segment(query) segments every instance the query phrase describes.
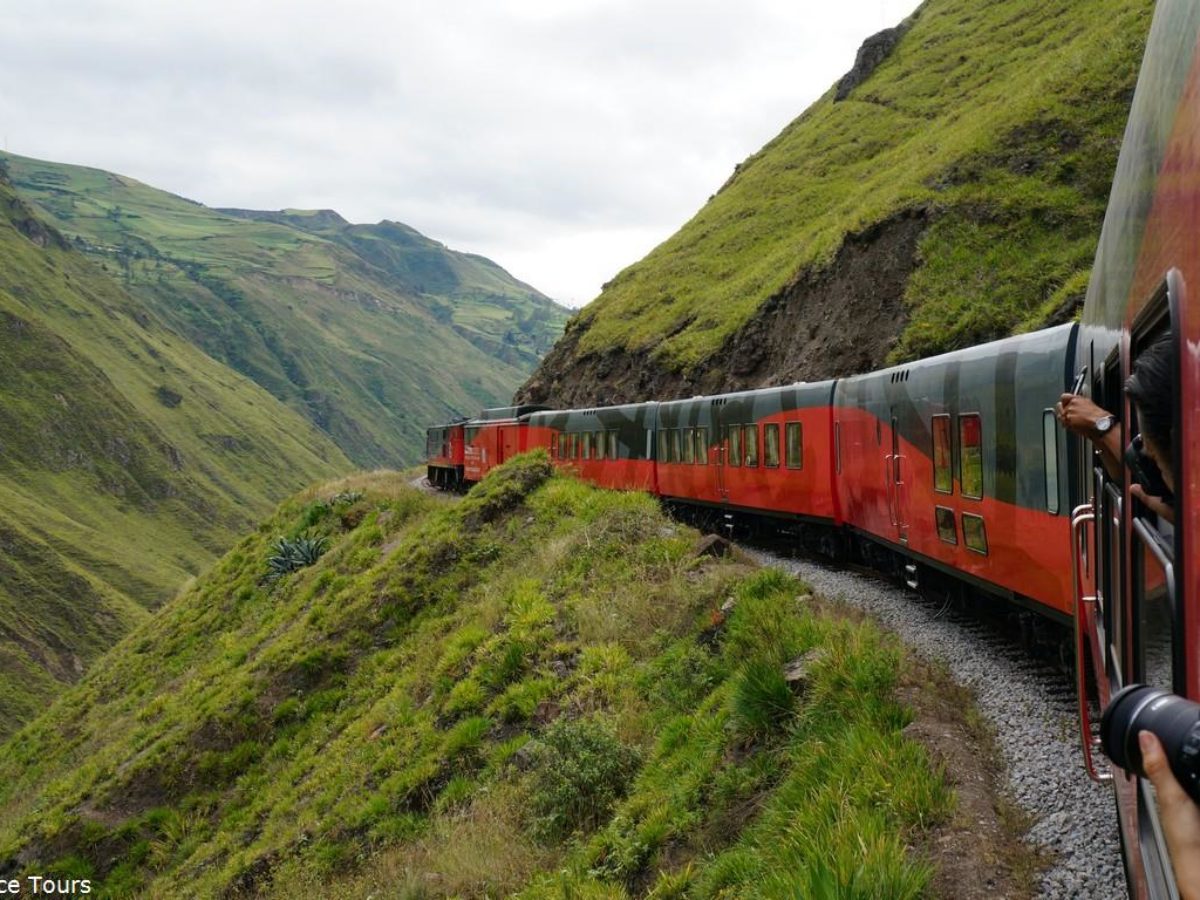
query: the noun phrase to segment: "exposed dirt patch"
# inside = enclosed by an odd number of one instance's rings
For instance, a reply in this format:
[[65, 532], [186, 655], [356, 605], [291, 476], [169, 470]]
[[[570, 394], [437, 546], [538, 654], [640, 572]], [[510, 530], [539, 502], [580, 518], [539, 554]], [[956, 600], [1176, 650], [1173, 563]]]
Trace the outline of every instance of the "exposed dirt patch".
[[1027, 898], [1036, 896], [1036, 877], [1047, 861], [1022, 839], [1031, 823], [1005, 795], [1004, 768], [989, 725], [969, 713], [973, 706], [970, 691], [954, 682], [945, 671], [911, 656], [898, 691], [899, 699], [914, 712], [914, 719], [905, 730], [905, 735], [923, 745], [937, 764], [942, 765], [958, 799], [952, 820], [926, 831], [916, 849], [937, 867], [932, 887], [933, 896], [958, 900], [982, 900], [986, 898]]
[[535, 373], [517, 393], [515, 403], [537, 403], [563, 408], [630, 402], [651, 398], [663, 400], [843, 376], [880, 367], [908, 322], [902, 296], [910, 276], [919, 263], [916, 246], [930, 219], [924, 208], [902, 212], [846, 239], [828, 268], [802, 271], [788, 287], [766, 301], [755, 316], [714, 354], [688, 373], [669, 369], [647, 352], [632, 352], [622, 349], [579, 355], [577, 346], [585, 330], [579, 326], [569, 329]]

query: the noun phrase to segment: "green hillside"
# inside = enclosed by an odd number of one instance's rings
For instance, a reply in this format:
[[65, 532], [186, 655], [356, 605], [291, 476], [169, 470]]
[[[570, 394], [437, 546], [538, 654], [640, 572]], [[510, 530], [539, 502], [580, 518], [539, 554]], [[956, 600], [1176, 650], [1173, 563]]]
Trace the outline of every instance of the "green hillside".
[[[98, 896], [482, 896], [569, 897], [922, 896], [936, 867], [924, 850], [953, 818], [955, 799], [923, 747], [901, 733], [914, 714], [896, 698], [901, 673], [916, 685], [899, 646], [869, 624], [836, 617], [789, 576], [696, 552], [696, 533], [665, 518], [651, 497], [597, 490], [556, 474], [541, 453], [514, 459], [457, 503], [415, 492], [394, 474], [361, 475], [306, 492], [287, 503], [191, 588], [129, 636], [49, 711], [0, 748], [0, 877], [36, 871], [96, 879]], [[271, 580], [266, 573], [280, 537], [328, 541], [317, 562]], [[800, 657], [806, 674], [797, 685], [785, 680], [783, 665]]]
[[243, 218], [278, 222], [316, 234], [351, 249], [408, 293], [422, 298], [438, 321], [449, 325], [487, 354], [530, 372], [561, 335], [568, 312], [531, 287], [516, 280], [500, 266], [481, 256], [456, 252], [399, 222], [384, 221], [374, 225], [350, 224], [331, 210], [312, 211], [290, 210], [275, 212], [223, 209], [218, 211]]
[[216, 558], [251, 522], [283, 497], [314, 479], [347, 469], [351, 464], [326, 436], [250, 381], [203, 354], [164, 325], [39, 218], [0, 179], [0, 512], [0, 738], [6, 735], [88, 667], [98, 655]]
[[616, 276], [569, 325], [565, 338], [522, 392], [523, 399], [580, 402], [595, 398], [632, 399], [639, 390], [656, 389], [664, 396], [699, 388], [726, 388], [843, 374], [893, 360], [911, 359], [1071, 318], [1083, 298], [1153, 6], [1152, 0], [1012, 0], [1000, 4], [965, 0], [926, 0], [889, 56], [839, 103], [832, 89], [737, 169], [725, 185], [674, 236]]
[[218, 211], [112, 173], [7, 155], [2, 158], [19, 193], [80, 249], [106, 268], [129, 291], [190, 342], [250, 378], [326, 432], [359, 466], [411, 464], [421, 457], [425, 426], [492, 405], [504, 405], [558, 332], [566, 311], [486, 261], [449, 251], [398, 225], [349, 226], [333, 213], [232, 214]]

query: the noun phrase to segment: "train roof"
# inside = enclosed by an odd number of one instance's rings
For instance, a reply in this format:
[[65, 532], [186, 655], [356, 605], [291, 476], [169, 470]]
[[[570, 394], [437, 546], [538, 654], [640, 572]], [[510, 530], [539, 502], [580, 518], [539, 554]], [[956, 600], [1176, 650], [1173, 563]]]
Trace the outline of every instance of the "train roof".
[[700, 395], [668, 401], [662, 401], [660, 405], [664, 407], [671, 407], [693, 403], [699, 401], [753, 399], [798, 390], [806, 392], [811, 391], [819, 391], [829, 392], [837, 379], [827, 379], [813, 382], [798, 382], [782, 385], [709, 395]]
[[631, 412], [658, 405], [658, 401], [651, 400], [634, 403], [620, 404], [609, 406], [599, 406], [553, 410], [544, 408], [526, 417], [531, 421], [557, 416], [566, 415], [580, 416], [585, 415], [595, 415], [601, 412]]
[[854, 381], [862, 379], [873, 379], [911, 372], [926, 368], [934, 368], [953, 362], [959, 363], [998, 357], [1003, 353], [1059, 346], [1068, 347], [1072, 344], [1078, 327], [1077, 323], [1069, 323], [1049, 328], [1013, 336], [910, 362], [846, 377], [842, 381]]
[[549, 409], [549, 407], [538, 405], [520, 405], [515, 406], [486, 409], [469, 421], [473, 423], [513, 420], [532, 413]]

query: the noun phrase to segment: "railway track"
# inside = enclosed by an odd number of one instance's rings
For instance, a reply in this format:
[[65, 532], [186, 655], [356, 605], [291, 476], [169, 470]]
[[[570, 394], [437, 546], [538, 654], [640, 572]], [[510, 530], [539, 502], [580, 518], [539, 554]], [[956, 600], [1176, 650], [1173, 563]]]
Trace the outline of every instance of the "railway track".
[[757, 540], [740, 546], [758, 562], [797, 574], [818, 592], [866, 611], [926, 659], [944, 662], [955, 680], [973, 690], [980, 710], [995, 728], [1012, 799], [1035, 820], [1026, 838], [1053, 858], [1040, 883], [1040, 896], [1051, 898], [1123, 898], [1127, 896], [1111, 791], [1088, 780], [1082, 767], [1077, 732], [1074, 687], [1069, 669], [1055, 652], [1031, 649], [1028, 632], [1003, 621], [901, 587], [871, 571], [842, 567], [810, 557], [793, 556], [777, 541]]

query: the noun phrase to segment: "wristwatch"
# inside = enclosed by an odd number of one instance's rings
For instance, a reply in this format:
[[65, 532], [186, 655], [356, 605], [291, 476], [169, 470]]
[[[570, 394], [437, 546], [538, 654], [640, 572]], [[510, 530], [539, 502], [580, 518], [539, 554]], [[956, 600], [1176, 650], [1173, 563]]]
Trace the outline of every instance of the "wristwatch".
[[1097, 420], [1093, 427], [1096, 433], [1102, 436], [1106, 434], [1116, 425], [1117, 421], [1116, 416], [1110, 414]]

